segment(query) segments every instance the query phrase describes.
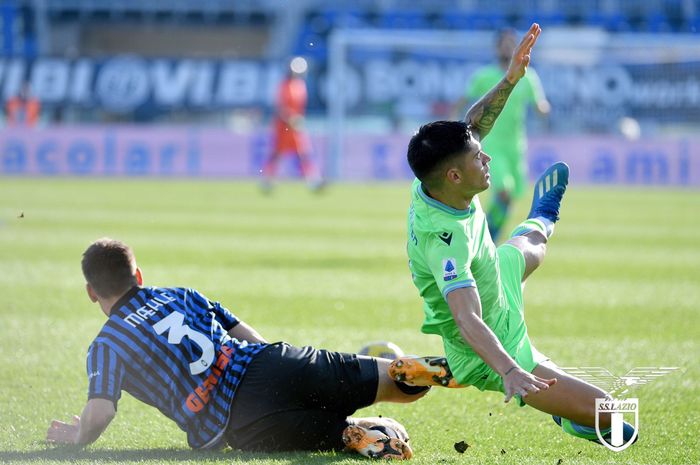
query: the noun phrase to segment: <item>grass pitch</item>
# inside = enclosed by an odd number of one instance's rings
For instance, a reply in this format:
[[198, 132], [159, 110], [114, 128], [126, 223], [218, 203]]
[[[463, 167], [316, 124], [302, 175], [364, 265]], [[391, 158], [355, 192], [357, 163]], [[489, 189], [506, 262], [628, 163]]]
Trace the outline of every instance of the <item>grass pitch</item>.
[[[405, 216], [409, 200], [409, 184], [339, 185], [316, 197], [297, 184], [282, 184], [270, 197], [261, 196], [253, 183], [215, 181], [8, 179], [0, 179], [0, 363], [0, 463], [219, 463], [224, 464], [369, 463], [353, 455], [327, 453], [245, 454], [233, 450], [204, 454], [188, 450], [184, 433], [156, 411], [124, 394], [117, 417], [99, 441], [84, 451], [46, 447], [43, 440], [50, 420], [80, 413], [86, 398], [85, 352], [105, 318], [86, 297], [79, 264], [81, 252], [94, 239], [105, 235], [121, 239], [133, 246], [147, 284], [191, 286], [220, 301], [269, 339], [352, 352], [371, 340], [392, 340], [409, 353], [442, 353], [439, 338], [420, 334], [421, 304], [410, 279], [405, 256]], [[473, 390], [435, 390], [415, 405], [377, 405], [357, 414], [391, 416], [402, 422], [411, 434], [416, 464], [500, 463], [505, 464], [637, 463], [642, 464], [698, 463], [700, 376], [697, 361], [700, 350], [700, 237], [700, 192], [645, 189], [596, 189], [571, 186], [544, 266], [530, 279], [525, 295], [528, 329], [536, 347], [562, 366], [603, 366], [619, 376], [637, 366], [679, 366], [683, 369], [639, 389], [641, 441], [620, 454], [562, 433], [547, 416], [532, 409], [503, 404], [501, 395]], [[523, 199], [513, 218], [521, 218], [530, 206]], [[464, 440], [470, 447], [461, 455], [453, 445]]]

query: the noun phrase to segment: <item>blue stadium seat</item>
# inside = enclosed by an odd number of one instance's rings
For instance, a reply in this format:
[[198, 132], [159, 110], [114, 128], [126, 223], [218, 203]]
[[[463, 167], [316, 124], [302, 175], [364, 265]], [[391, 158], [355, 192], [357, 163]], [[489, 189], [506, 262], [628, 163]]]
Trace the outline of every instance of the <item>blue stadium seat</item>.
[[17, 6], [12, 2], [7, 2], [0, 5], [0, 21], [2, 22], [0, 42], [2, 55], [7, 56], [12, 56], [14, 53], [14, 43], [15, 39], [14, 30], [14, 23], [17, 18]]
[[385, 12], [378, 17], [377, 26], [390, 29], [424, 29], [430, 27], [426, 17], [426, 16], [423, 12], [415, 11], [404, 11], [400, 12], [393, 11], [389, 12]]
[[507, 26], [508, 23], [504, 14], [499, 12], [484, 12], [464, 13], [446, 12], [443, 16], [442, 21], [451, 29], [463, 30], [486, 29], [499, 29]]
[[327, 55], [327, 41], [324, 36], [307, 31], [303, 31], [299, 36], [295, 49], [295, 53], [298, 54], [319, 59], [325, 59]]
[[38, 57], [38, 44], [35, 36], [24, 36], [24, 49], [23, 51], [25, 59], [26, 58], [32, 59]]
[[332, 25], [328, 18], [324, 15], [320, 14], [314, 14], [307, 17], [305, 22], [303, 26], [304, 30], [310, 32], [321, 35], [325, 35], [328, 34], [332, 27]]
[[526, 30], [532, 23], [537, 22], [543, 27], [552, 26], [559, 26], [566, 23], [566, 18], [564, 14], [560, 12], [548, 12], [546, 13], [537, 13], [529, 14], [523, 17], [517, 27]]
[[667, 33], [672, 31], [669, 21], [667, 17], [663, 12], [657, 11], [653, 11], [648, 14], [646, 19], [647, 23], [647, 27], [649, 32], [660, 33], [660, 32]]
[[328, 9], [321, 12], [321, 13], [326, 19], [331, 28], [335, 28], [339, 27], [350, 28], [362, 27], [367, 26], [367, 21], [366, 16], [361, 10], [338, 10]]
[[695, 33], [696, 34], [700, 33], [700, 15], [696, 15], [687, 22], [686, 28], [687, 32]]
[[584, 16], [585, 24], [592, 26], [598, 26], [612, 32], [621, 32], [630, 30], [631, 28], [630, 19], [621, 13], [614, 13], [608, 14], [597, 11], [592, 11]]

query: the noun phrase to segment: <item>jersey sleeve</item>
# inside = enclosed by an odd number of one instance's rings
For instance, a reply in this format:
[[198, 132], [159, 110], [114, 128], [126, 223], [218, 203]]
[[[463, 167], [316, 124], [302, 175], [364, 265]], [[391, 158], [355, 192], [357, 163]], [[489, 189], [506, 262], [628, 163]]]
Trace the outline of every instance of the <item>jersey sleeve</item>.
[[218, 302], [210, 302], [210, 303], [218, 321], [220, 322], [224, 330], [228, 332], [240, 323], [240, 320], [234, 315], [228, 309], [224, 307]]
[[192, 289], [191, 292], [199, 302], [202, 305], [209, 311], [213, 312], [217, 321], [219, 322], [225, 331], [229, 331], [240, 323], [240, 320], [231, 312], [226, 308], [222, 306], [219, 302], [211, 301], [196, 290]]
[[450, 292], [460, 288], [477, 287], [470, 269], [472, 258], [465, 238], [460, 236], [455, 232], [445, 232], [440, 235], [436, 233], [429, 236], [426, 245], [426, 260], [435, 281], [445, 300]]
[[125, 370], [123, 362], [114, 350], [104, 343], [95, 342], [90, 347], [88, 351], [86, 364], [88, 380], [88, 399], [99, 398], [110, 400], [112, 401], [116, 410], [118, 401], [121, 397], [122, 383], [124, 378]]

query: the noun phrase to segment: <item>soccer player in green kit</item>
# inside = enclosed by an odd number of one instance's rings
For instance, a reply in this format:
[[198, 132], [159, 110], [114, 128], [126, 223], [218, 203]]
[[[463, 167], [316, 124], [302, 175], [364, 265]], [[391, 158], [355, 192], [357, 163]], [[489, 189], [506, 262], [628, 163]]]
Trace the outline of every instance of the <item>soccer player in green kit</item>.
[[[486, 190], [490, 185], [489, 163], [492, 157], [483, 151], [480, 141], [488, 135], [516, 84], [525, 75], [530, 59], [530, 52], [542, 30], [534, 23], [513, 53], [512, 58], [503, 78], [468, 111], [464, 121], [439, 121], [423, 125], [408, 144], [408, 162], [417, 178], [412, 185], [412, 199], [408, 221], [408, 246], [409, 264], [414, 282], [424, 300], [425, 317], [421, 332], [442, 336], [446, 357], [404, 357], [394, 361], [389, 372], [396, 379], [413, 385], [473, 386], [479, 389], [504, 392], [506, 403], [515, 396], [521, 406], [526, 404], [549, 414], [569, 434], [597, 441], [595, 429], [595, 398], [606, 398], [606, 393], [594, 386], [565, 373], [532, 346], [525, 326], [522, 288], [526, 279], [542, 263], [568, 181], [569, 169], [565, 163], [559, 162], [547, 169], [536, 183], [532, 207], [527, 219], [517, 226], [506, 243], [497, 248], [491, 238], [477, 194]], [[599, 419], [602, 436], [609, 434], [610, 417], [601, 414]], [[626, 423], [624, 434], [625, 439], [633, 437], [634, 428]]]
[[[494, 156], [491, 165], [491, 185], [492, 195], [486, 211], [488, 224], [492, 239], [496, 242], [507, 219], [507, 215], [512, 202], [523, 195], [527, 187], [527, 168], [525, 156], [527, 145], [525, 121], [528, 107], [531, 103], [540, 115], [547, 115], [550, 111], [550, 105], [546, 98], [540, 81], [534, 69], [530, 68], [525, 76], [520, 80], [511, 93], [506, 104], [490, 132], [490, 137], [483, 142], [483, 150]], [[462, 98], [456, 106], [457, 111], [461, 112], [467, 101], [474, 102], [486, 93], [502, 79], [503, 74], [508, 67], [517, 42], [515, 31], [511, 29], [502, 29], [496, 36], [496, 52], [498, 64], [488, 65], [478, 69], [473, 76], [466, 91], [466, 98]]]

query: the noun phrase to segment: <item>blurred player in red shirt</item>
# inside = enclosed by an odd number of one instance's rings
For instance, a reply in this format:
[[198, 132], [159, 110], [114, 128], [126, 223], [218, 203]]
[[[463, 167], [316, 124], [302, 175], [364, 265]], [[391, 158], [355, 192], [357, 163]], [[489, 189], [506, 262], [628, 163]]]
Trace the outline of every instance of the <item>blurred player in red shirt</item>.
[[41, 106], [39, 100], [31, 95], [29, 83], [25, 82], [16, 96], [8, 100], [5, 107], [6, 115], [6, 121], [8, 126], [25, 126], [32, 127], [36, 125], [39, 119]]
[[276, 112], [273, 123], [274, 136], [273, 149], [263, 168], [263, 174], [262, 189], [268, 193], [272, 187], [272, 181], [276, 173], [279, 161], [284, 154], [295, 154], [299, 160], [302, 173], [312, 190], [319, 190], [324, 184], [319, 172], [310, 157], [310, 142], [303, 129], [307, 98], [307, 89], [304, 77], [308, 66], [306, 60], [299, 56], [291, 60], [286, 78], [280, 84], [277, 95]]

